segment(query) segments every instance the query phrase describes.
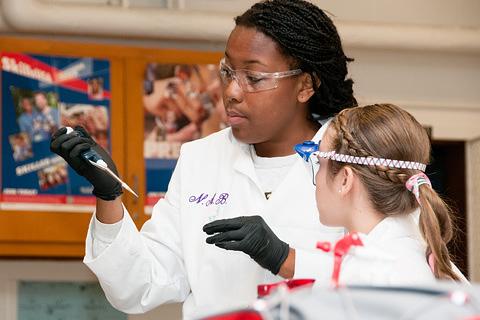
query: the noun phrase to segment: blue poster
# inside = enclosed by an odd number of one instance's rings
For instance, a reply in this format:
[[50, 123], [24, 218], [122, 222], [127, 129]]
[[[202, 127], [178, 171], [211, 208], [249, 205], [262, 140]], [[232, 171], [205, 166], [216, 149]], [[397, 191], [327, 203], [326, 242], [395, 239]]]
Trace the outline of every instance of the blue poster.
[[30, 203], [61, 203], [84, 204], [94, 203], [94, 199], [91, 195], [92, 187], [83, 177], [79, 176], [68, 166], [64, 160], [49, 150], [50, 136], [60, 127], [82, 125], [100, 145], [110, 151], [110, 61], [85, 58], [62, 57], [1, 52], [0, 56], [1, 62], [1, 124], [2, 128], [1, 145], [1, 202]]

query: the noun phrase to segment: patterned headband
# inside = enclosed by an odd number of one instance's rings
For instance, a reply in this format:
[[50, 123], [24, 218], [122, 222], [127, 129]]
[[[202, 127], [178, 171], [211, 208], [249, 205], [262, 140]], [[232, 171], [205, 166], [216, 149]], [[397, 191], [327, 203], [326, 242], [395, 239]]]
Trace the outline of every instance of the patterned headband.
[[407, 169], [419, 170], [425, 173], [426, 164], [421, 163], [417, 162], [398, 160], [387, 159], [383, 158], [369, 157], [361, 157], [342, 154], [336, 153], [336, 151], [330, 151], [326, 152], [316, 151], [310, 155], [341, 162], [355, 164], [363, 165], [378, 166], [384, 166], [392, 168]]

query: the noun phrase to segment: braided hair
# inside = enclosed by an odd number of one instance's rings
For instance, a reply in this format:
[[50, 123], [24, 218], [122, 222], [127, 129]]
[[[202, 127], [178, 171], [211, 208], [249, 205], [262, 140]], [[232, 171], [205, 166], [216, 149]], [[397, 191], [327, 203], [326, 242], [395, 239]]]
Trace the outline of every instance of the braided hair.
[[354, 60], [345, 56], [339, 35], [331, 19], [318, 7], [306, 1], [300, 0], [267, 0], [255, 4], [243, 14], [235, 18], [236, 26], [252, 27], [270, 37], [278, 44], [283, 55], [289, 58], [293, 58], [294, 64], [291, 68], [300, 68], [311, 76], [315, 93], [309, 100], [310, 119], [330, 117], [345, 108], [356, 106], [357, 102], [353, 95], [353, 81], [347, 78], [347, 63]]
[[[359, 177], [367, 191], [370, 202], [376, 211], [389, 215], [396, 215], [411, 212], [420, 206], [420, 216], [419, 223], [421, 233], [428, 246], [426, 253], [426, 258], [432, 253], [435, 260], [435, 268], [434, 273], [437, 278], [459, 280], [458, 275], [453, 271], [447, 246], [453, 235], [453, 224], [451, 214], [451, 210], [430, 185], [424, 184], [419, 187], [419, 203], [411, 192], [407, 190], [405, 183], [412, 175], [417, 174], [419, 170], [393, 168], [381, 165], [370, 166], [344, 163], [333, 161], [328, 161], [329, 175], [334, 176], [345, 166], [350, 166]], [[430, 159], [430, 142], [426, 131], [411, 114], [394, 105], [388, 104], [377, 104], [347, 109], [343, 110], [333, 119], [331, 128], [335, 131], [329, 148], [339, 153], [355, 156], [383, 158], [418, 162], [427, 164]]]

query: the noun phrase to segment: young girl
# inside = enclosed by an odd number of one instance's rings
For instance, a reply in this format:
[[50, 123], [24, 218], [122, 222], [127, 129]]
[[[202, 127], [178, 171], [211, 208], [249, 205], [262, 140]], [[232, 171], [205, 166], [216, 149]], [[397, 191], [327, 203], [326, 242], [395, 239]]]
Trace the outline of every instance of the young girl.
[[[409, 113], [396, 106], [388, 104], [378, 104], [343, 110], [333, 119], [322, 140], [318, 151], [311, 154], [310, 159], [318, 171], [315, 176], [317, 206], [321, 223], [328, 226], [344, 226], [350, 233], [336, 245], [335, 262], [330, 264], [333, 269], [332, 277], [333, 283], [394, 284], [401, 285], [433, 282], [435, 278], [458, 280], [463, 277], [450, 261], [447, 243], [451, 240], [453, 231], [449, 208], [433, 189], [424, 171], [430, 157], [430, 143], [426, 131]], [[320, 243], [319, 247], [329, 251], [328, 243]], [[419, 211], [419, 229], [417, 223]]]

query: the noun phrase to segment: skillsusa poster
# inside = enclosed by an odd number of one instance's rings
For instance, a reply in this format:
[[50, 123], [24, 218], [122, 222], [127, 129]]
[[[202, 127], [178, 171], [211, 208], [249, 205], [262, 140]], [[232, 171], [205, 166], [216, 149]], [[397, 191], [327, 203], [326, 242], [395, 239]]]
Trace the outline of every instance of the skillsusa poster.
[[1, 170], [0, 181], [2, 202], [19, 203], [53, 203], [86, 204], [94, 203], [94, 199], [91, 195], [92, 187], [89, 182], [74, 172], [64, 160], [49, 150], [50, 136], [60, 127], [82, 125], [100, 145], [110, 151], [110, 65], [108, 61], [82, 57], [78, 58], [26, 54], [22, 53], [0, 52], [1, 88]]

